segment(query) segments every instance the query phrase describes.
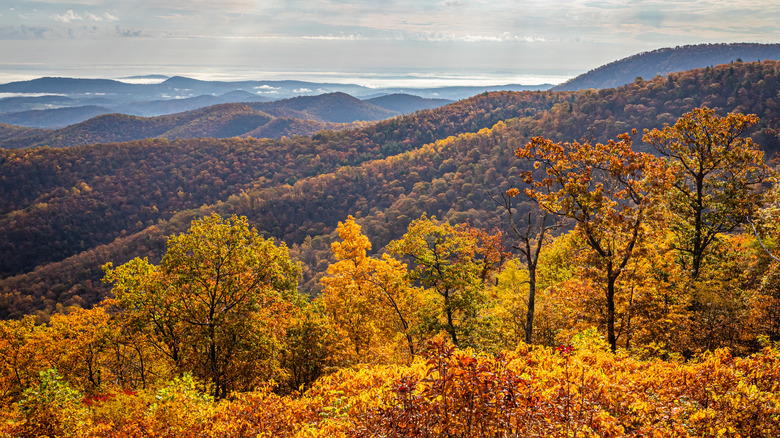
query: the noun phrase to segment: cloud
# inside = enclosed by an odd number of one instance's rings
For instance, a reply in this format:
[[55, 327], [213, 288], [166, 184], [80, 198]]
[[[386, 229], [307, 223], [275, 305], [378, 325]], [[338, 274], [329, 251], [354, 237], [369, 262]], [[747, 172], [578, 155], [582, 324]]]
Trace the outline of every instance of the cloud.
[[359, 32], [358, 34], [338, 35], [339, 36], [331, 35], [305, 36], [300, 37], [304, 39], [319, 40], [356, 40], [363, 39], [362, 35]]
[[23, 26], [5, 27], [0, 27], [0, 39], [7, 40], [38, 39], [42, 39], [54, 36], [56, 35], [51, 27]]
[[107, 12], [103, 13], [102, 15], [98, 15], [86, 10], [81, 14], [76, 13], [72, 10], [69, 10], [63, 14], [54, 14], [53, 17], [55, 21], [67, 24], [76, 21], [82, 21], [87, 20], [96, 22], [109, 21], [118, 21], [119, 18]]
[[84, 14], [85, 17], [90, 20], [94, 21], [99, 22], [103, 20], [101, 17], [89, 12], [90, 11], [85, 11]]
[[210, 12], [224, 12], [245, 13], [253, 10], [258, 7], [258, 3], [263, 3], [255, 0], [223, 0], [219, 1], [207, 0], [155, 0], [155, 6], [161, 9], [186, 11], [195, 13]]
[[142, 30], [134, 29], [123, 29], [118, 25], [116, 25], [115, 30], [115, 32], [117, 36], [126, 37], [139, 37], [143, 36], [143, 34]]
[[273, 87], [269, 85], [265, 84], [263, 85], [254, 87], [254, 89], [261, 90], [278, 90], [281, 88], [277, 87]]
[[402, 34], [395, 35], [394, 39], [408, 41], [433, 42], [451, 42], [474, 43], [485, 42], [498, 43], [513, 42], [536, 43], [547, 42], [546, 38], [539, 36], [518, 35], [507, 32], [499, 34], [474, 34], [468, 33], [464, 35], [458, 35], [451, 33], [421, 32], [416, 33]]
[[299, 88], [292, 91], [295, 93], [311, 93], [313, 90], [306, 88]]
[[76, 13], [72, 10], [68, 10], [65, 14], [60, 15], [55, 13], [53, 17], [54, 20], [62, 23], [70, 23], [74, 21], [79, 21], [83, 20], [83, 17]]

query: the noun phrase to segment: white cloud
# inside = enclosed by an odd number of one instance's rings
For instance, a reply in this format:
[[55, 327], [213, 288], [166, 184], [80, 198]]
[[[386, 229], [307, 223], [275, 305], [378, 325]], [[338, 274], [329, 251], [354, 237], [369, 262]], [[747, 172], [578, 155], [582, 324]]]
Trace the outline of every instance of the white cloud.
[[53, 17], [56, 21], [67, 24], [76, 21], [82, 21], [87, 20], [97, 22], [101, 22], [106, 21], [110, 22], [119, 20], [119, 18], [107, 12], [103, 13], [101, 16], [86, 10], [82, 14], [76, 13], [71, 9], [62, 14], [54, 14]]
[[311, 93], [313, 90], [306, 88], [299, 88], [292, 91], [295, 93]]
[[261, 90], [278, 90], [281, 88], [277, 87], [273, 87], [269, 85], [265, 84], [263, 85], [254, 87], [254, 89]]
[[83, 20], [83, 17], [76, 13], [72, 10], [68, 10], [67, 12], [61, 15], [55, 13], [53, 17], [58, 22], [66, 23], [70, 23], [74, 21], [79, 21]]
[[86, 18], [93, 21], [99, 22], [103, 20], [103, 18], [94, 14], [89, 12], [90, 11], [85, 11], [84, 14], [85, 18]]

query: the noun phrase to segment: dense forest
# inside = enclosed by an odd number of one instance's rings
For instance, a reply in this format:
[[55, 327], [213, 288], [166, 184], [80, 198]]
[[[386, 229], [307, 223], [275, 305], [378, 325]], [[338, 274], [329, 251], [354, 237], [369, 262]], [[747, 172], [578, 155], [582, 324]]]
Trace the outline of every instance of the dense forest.
[[463, 436], [777, 436], [780, 432], [780, 295], [778, 291], [778, 191], [776, 168], [780, 61], [725, 64], [633, 82], [621, 88], [572, 92], [497, 92], [353, 129], [277, 140], [233, 139], [146, 140], [55, 149], [39, 148], [0, 151], [3, 271], [0, 304], [0, 434], [11, 436]]

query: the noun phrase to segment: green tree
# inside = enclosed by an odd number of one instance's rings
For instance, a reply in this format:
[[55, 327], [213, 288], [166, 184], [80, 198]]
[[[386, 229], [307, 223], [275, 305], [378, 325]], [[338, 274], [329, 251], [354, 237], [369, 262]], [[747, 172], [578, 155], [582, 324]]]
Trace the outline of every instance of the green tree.
[[269, 376], [274, 369], [274, 354], [284, 336], [285, 324], [301, 298], [296, 292], [300, 267], [291, 261], [286, 247], [260, 237], [243, 216], [226, 220], [216, 214], [193, 222], [188, 232], [169, 238], [166, 252], [159, 266], [153, 266], [145, 260], [136, 259], [114, 269], [106, 265], [106, 281], [114, 283], [113, 289], [118, 303], [140, 332], [150, 337], [151, 341], [171, 359], [178, 373], [189, 371], [195, 376], [211, 383], [214, 396], [225, 397], [231, 390], [251, 388], [262, 375]]
[[714, 110], [702, 107], [685, 114], [672, 126], [667, 125], [661, 130], [656, 129], [646, 132], [643, 139], [666, 158], [673, 179], [672, 188], [668, 194], [671, 228], [678, 237], [677, 249], [690, 257], [690, 270], [692, 280], [698, 278], [707, 250], [720, 233], [730, 232], [740, 225], [760, 207], [761, 195], [755, 187], [769, 176], [769, 170], [764, 161], [764, 154], [755, 147], [751, 138], [744, 135], [747, 130], [758, 122], [758, 116], [731, 113], [723, 117], [717, 116]]
[[79, 423], [83, 423], [87, 416], [84, 408], [81, 404], [82, 394], [70, 386], [68, 382], [61, 377], [56, 369], [51, 368], [40, 372], [39, 385], [28, 388], [24, 393], [19, 405], [19, 410], [23, 420], [16, 431], [20, 437], [67, 437], [74, 436], [79, 428]]
[[409, 224], [407, 233], [400, 239], [389, 243], [390, 252], [400, 256], [408, 256], [414, 264], [409, 274], [411, 279], [423, 287], [432, 289], [442, 298], [441, 311], [445, 320], [443, 327], [455, 345], [467, 345], [475, 327], [479, 311], [485, 300], [483, 284], [491, 272], [499, 267], [505, 255], [501, 247], [501, 235], [488, 233], [469, 226], [461, 225], [454, 226], [447, 223], [439, 223], [434, 216], [429, 219], [425, 215]]

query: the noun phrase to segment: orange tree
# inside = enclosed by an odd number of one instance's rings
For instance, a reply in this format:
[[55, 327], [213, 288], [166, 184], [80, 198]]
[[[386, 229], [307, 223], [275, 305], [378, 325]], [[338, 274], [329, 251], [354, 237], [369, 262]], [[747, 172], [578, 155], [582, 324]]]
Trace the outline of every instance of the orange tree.
[[607, 335], [610, 346], [614, 351], [616, 347], [615, 320], [615, 297], [617, 281], [632, 256], [639, 241], [643, 238], [645, 230], [644, 226], [655, 203], [654, 199], [664, 186], [663, 171], [658, 160], [648, 154], [635, 152], [632, 148], [632, 136], [626, 133], [604, 144], [585, 142], [557, 143], [541, 137], [534, 137], [525, 147], [516, 149], [516, 157], [533, 161], [535, 168], [543, 167], [543, 175], [530, 170], [524, 172], [523, 179], [529, 186], [524, 193], [550, 213], [574, 219], [576, 228], [592, 251], [592, 265], [602, 273], [605, 286]]
[[113, 282], [117, 302], [142, 336], [150, 338], [173, 362], [178, 372], [191, 371], [195, 376], [210, 382], [214, 396], [223, 398], [232, 390], [253, 388], [259, 376], [274, 371], [273, 356], [284, 336], [285, 325], [300, 298], [296, 291], [300, 268], [290, 260], [287, 249], [259, 236], [244, 217], [225, 220], [215, 214], [192, 222], [189, 232], [169, 238], [166, 253], [159, 266], [150, 265], [146, 260], [136, 259], [114, 269], [106, 266], [106, 281]]
[[668, 207], [671, 213], [671, 227], [678, 238], [677, 249], [689, 256], [691, 279], [697, 279], [707, 250], [720, 233], [732, 231], [754, 213], [760, 206], [761, 194], [755, 190], [756, 185], [768, 178], [770, 172], [764, 161], [764, 154], [754, 146], [751, 138], [744, 135], [747, 130], [758, 122], [758, 116], [731, 113], [723, 117], [717, 116], [714, 110], [702, 107], [685, 114], [672, 126], [667, 125], [661, 130], [655, 129], [645, 133], [643, 140], [654, 147], [666, 159], [673, 178], [672, 188], [668, 195]]

